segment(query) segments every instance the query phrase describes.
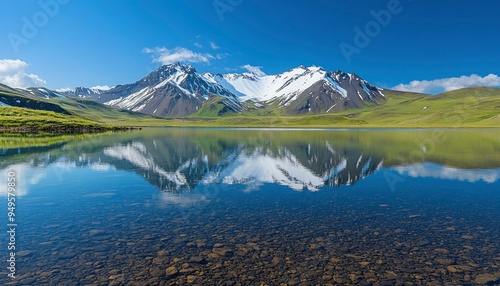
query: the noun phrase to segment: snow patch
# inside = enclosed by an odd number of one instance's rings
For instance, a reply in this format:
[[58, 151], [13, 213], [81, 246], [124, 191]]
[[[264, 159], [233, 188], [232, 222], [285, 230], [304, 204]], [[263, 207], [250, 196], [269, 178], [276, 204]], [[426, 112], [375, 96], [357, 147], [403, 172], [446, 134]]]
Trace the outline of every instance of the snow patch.
[[152, 96], [152, 92], [150, 88], [147, 87], [143, 89], [126, 97], [122, 97], [117, 99], [106, 102], [105, 104], [108, 105], [116, 106], [123, 109], [130, 109], [137, 105], [144, 104], [145, 101]]
[[307, 67], [301, 66], [290, 70], [281, 74], [273, 75], [256, 76], [255, 74], [248, 75], [244, 74], [227, 74], [220, 77], [213, 77], [217, 82], [227, 89], [240, 97], [241, 101], [251, 100], [268, 101], [279, 98], [284, 102], [292, 100], [298, 95], [310, 87], [317, 82], [325, 78], [326, 72], [320, 67]]
[[[341, 87], [340, 87], [339, 83], [328, 76], [325, 76], [326, 80], [330, 83], [333, 88], [345, 98], [347, 98], [347, 91]], [[338, 79], [338, 74], [337, 77]]]
[[362, 101], [363, 99], [359, 91], [357, 91], [358, 96]]
[[370, 94], [371, 93], [369, 89], [368, 88], [365, 83], [362, 83], [361, 85], [364, 91], [368, 94]]

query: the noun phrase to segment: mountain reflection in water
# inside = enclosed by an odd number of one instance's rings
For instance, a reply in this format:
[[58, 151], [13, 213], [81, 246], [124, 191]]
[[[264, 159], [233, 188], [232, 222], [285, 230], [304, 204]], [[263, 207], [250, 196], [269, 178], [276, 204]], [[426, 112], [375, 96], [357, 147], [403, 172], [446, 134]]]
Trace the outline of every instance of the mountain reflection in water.
[[[198, 184], [242, 184], [253, 190], [263, 183], [278, 184], [299, 191], [316, 191], [325, 186], [349, 186], [383, 168], [391, 168], [402, 175], [451, 179], [455, 180], [496, 182], [499, 177], [500, 160], [495, 161], [497, 155], [486, 155], [482, 166], [479, 158], [471, 163], [469, 154], [482, 154], [475, 146], [484, 150], [484, 144], [494, 149], [500, 145], [498, 136], [487, 132], [449, 133], [447, 141], [435, 143], [430, 153], [422, 142], [429, 142], [433, 135], [432, 131], [341, 131], [337, 130], [319, 131], [293, 130], [226, 130], [149, 129], [142, 131], [96, 136], [50, 147], [17, 149], [5, 149], [0, 167], [4, 168], [16, 163], [19, 168], [41, 168], [53, 164], [66, 168], [87, 166], [96, 171], [106, 171], [112, 169], [131, 171], [137, 173], [160, 190], [177, 193], [193, 190]], [[461, 148], [462, 152], [453, 156], [455, 148]], [[34, 174], [32, 180], [36, 180], [42, 174]], [[464, 144], [471, 146], [462, 149]]]

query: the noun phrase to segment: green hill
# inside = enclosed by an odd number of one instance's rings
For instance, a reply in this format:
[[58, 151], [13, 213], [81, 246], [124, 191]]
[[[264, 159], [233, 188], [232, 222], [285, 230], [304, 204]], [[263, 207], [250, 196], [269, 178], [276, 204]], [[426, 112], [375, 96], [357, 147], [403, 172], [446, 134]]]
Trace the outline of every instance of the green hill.
[[[157, 118], [147, 115], [113, 108], [90, 100], [77, 98], [41, 98], [22, 90], [13, 89], [0, 84], [0, 101], [11, 106], [26, 107], [32, 110], [52, 111], [44, 114], [34, 112], [20, 111], [25, 118], [17, 118], [24, 124], [29, 124], [31, 116], [41, 127], [59, 122], [65, 127], [69, 121], [75, 124], [89, 124], [113, 126], [157, 126], [262, 127], [397, 127], [419, 128], [448, 127], [454, 128], [465, 127], [500, 127], [500, 88], [478, 87], [471, 87], [434, 95], [384, 90], [386, 101], [380, 105], [369, 104], [359, 109], [351, 109], [336, 113], [296, 115], [287, 115], [285, 110], [274, 103], [266, 105], [254, 102], [247, 102], [237, 105], [225, 98], [217, 96], [211, 96], [196, 113], [185, 118], [171, 119]], [[3, 114], [0, 119], [4, 126], [16, 124], [12, 119], [5, 119]], [[52, 115], [54, 121], [48, 124], [47, 121]], [[63, 121], [59, 115], [67, 116]]]
[[411, 127], [500, 127], [500, 88], [471, 87], [435, 95], [430, 95], [392, 91], [384, 91], [387, 101], [384, 105], [357, 110], [347, 111], [340, 114], [366, 121], [371, 125], [378, 126]]
[[75, 133], [98, 132], [117, 129], [109, 125], [106, 125], [87, 120], [74, 116], [62, 114], [51, 111], [34, 110], [25, 108], [15, 107], [2, 107], [0, 110], [0, 132], [21, 132], [36, 133], [40, 132], [61, 133]]
[[242, 110], [242, 106], [236, 106], [227, 99], [216, 95], [212, 95], [208, 100], [204, 102], [201, 108], [194, 114], [188, 117], [195, 118], [215, 118], [215, 117], [236, 115]]
[[73, 115], [101, 123], [110, 124], [117, 126], [142, 126], [152, 124], [157, 121], [162, 120], [152, 116], [125, 110], [122, 110], [99, 103], [88, 99], [72, 98], [59, 98], [51, 100]]
[[283, 109], [274, 104], [259, 108], [250, 103], [245, 103], [247, 109], [240, 112], [222, 112], [222, 107], [217, 100], [210, 100], [196, 113], [190, 116], [190, 120], [179, 120], [170, 122], [174, 125], [228, 126], [253, 127], [386, 127], [408, 127], [412, 128], [429, 127], [500, 127], [500, 88], [471, 87], [434, 95], [388, 90], [384, 90], [386, 102], [380, 105], [369, 104], [359, 109], [352, 109], [332, 114], [312, 114], [300, 116], [287, 116]]

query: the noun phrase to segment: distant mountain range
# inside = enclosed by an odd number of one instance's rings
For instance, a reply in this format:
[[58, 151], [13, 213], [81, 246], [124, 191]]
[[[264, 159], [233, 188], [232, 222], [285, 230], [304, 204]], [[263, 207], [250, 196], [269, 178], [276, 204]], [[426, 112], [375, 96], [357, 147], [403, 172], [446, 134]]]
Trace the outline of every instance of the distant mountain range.
[[298, 114], [334, 112], [352, 108], [360, 108], [365, 104], [382, 104], [385, 100], [381, 89], [373, 85], [356, 75], [339, 71], [330, 72], [314, 66], [310, 67], [299, 66], [280, 74], [259, 76], [253, 73], [231, 74], [224, 74], [198, 73], [193, 66], [176, 63], [169, 65], [164, 65], [138, 81], [131, 84], [119, 85], [109, 90], [104, 90], [80, 88], [63, 92], [64, 95], [90, 98], [105, 104], [127, 110], [149, 114], [162, 117], [177, 117], [191, 115], [197, 112], [210, 97], [217, 96], [223, 98], [221, 102], [234, 112], [239, 112], [248, 108], [248, 103], [254, 108], [264, 108], [270, 105], [276, 106], [291, 115]]
[[85, 97], [90, 97], [106, 93], [109, 89], [90, 88], [82, 87], [77, 87], [73, 89], [67, 89], [57, 90], [58, 93], [68, 96]]
[[[164, 65], [135, 83], [120, 85], [107, 89], [78, 87], [73, 89], [51, 90], [41, 87], [19, 89], [0, 84], [0, 106], [23, 107], [36, 110], [46, 110], [107, 124], [136, 126], [217, 126], [260, 127], [321, 127], [344, 126], [391, 127], [498, 127], [500, 123], [500, 88], [484, 87], [470, 87], [434, 95], [404, 92], [379, 88], [354, 74], [337, 71], [326, 71], [319, 67], [308, 67], [300, 66], [277, 75], [258, 75], [253, 73], [225, 74], [198, 73], [194, 67], [178, 63], [170, 65]], [[165, 120], [161, 118], [179, 118], [179, 120]]]

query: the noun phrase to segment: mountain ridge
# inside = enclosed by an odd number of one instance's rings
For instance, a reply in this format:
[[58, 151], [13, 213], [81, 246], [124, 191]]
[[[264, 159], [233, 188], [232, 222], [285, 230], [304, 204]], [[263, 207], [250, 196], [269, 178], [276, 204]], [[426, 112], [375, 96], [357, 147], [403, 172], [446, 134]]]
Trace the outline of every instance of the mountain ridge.
[[[285, 109], [285, 113], [292, 115], [312, 113], [335, 112], [352, 108], [361, 108], [364, 103], [382, 104], [385, 100], [381, 89], [354, 74], [346, 73], [339, 70], [330, 72], [316, 66], [307, 67], [303, 66], [296, 67], [282, 73], [274, 75], [258, 75], [254, 73], [213, 74], [208, 72], [198, 73], [194, 67], [178, 63], [168, 65], [164, 65], [134, 83], [115, 86], [109, 90], [92, 93], [87, 91], [87, 97], [108, 105], [137, 112], [164, 117], [181, 117], [194, 114], [200, 109], [204, 102], [214, 95], [224, 97], [234, 107], [238, 110], [244, 110], [243, 103], [250, 101], [259, 102], [263, 106], [276, 102], [279, 108]], [[77, 95], [76, 88], [73, 96]]]

